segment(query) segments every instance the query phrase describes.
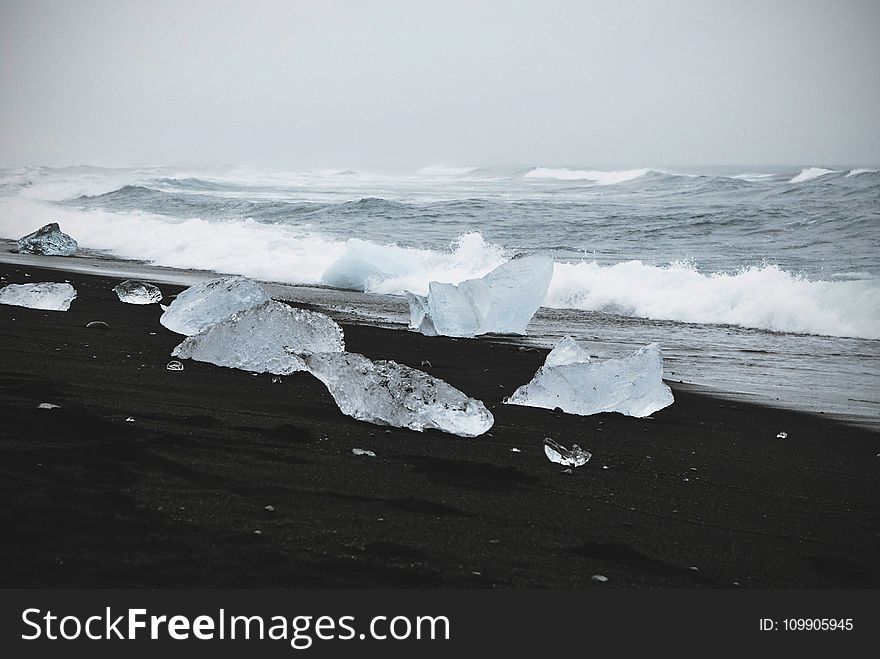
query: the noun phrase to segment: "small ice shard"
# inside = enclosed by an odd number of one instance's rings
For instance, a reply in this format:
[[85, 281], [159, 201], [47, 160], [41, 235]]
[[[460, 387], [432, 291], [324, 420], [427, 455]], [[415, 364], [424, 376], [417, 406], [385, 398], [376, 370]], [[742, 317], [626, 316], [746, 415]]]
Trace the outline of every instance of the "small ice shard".
[[410, 309], [410, 327], [424, 334], [466, 337], [489, 333], [524, 334], [529, 321], [545, 299], [554, 268], [553, 259], [544, 255], [519, 255], [498, 267], [480, 279], [465, 280], [457, 285], [430, 281], [427, 298], [406, 291]]
[[471, 398], [447, 383], [423, 372], [392, 361], [373, 361], [356, 353], [323, 353], [302, 356], [309, 371], [325, 384], [342, 412], [356, 419], [376, 424], [407, 428], [418, 431], [436, 429], [449, 433], [467, 437], [477, 436], [489, 430], [494, 422], [493, 416], [480, 401]]
[[591, 453], [581, 448], [577, 444], [573, 444], [571, 449], [566, 448], [550, 438], [544, 438], [544, 448], [545, 454], [550, 461], [559, 464], [570, 467], [577, 467], [582, 466], [588, 462], [591, 457]]
[[258, 283], [244, 277], [230, 276], [216, 279], [189, 288], [180, 293], [168, 307], [160, 318], [160, 324], [177, 333], [192, 336], [236, 313], [268, 301], [270, 297]]
[[337, 323], [324, 314], [295, 308], [281, 302], [269, 300], [258, 305], [236, 313], [196, 335], [188, 337], [173, 350], [172, 356], [190, 359], [253, 372], [284, 375], [307, 369], [299, 355], [303, 353], [323, 353], [340, 352], [344, 350], [343, 332]]
[[125, 422], [132, 423], [136, 422], [135, 421], [135, 418], [130, 416], [125, 419]]
[[120, 301], [131, 304], [142, 305], [157, 303], [163, 298], [162, 294], [159, 288], [151, 284], [144, 282], [132, 280], [125, 280], [114, 287], [113, 290], [117, 295]]
[[86, 324], [86, 328], [95, 329], [108, 330], [109, 326], [106, 322], [97, 320], [99, 321], [92, 321]]
[[599, 574], [595, 574], [591, 576], [591, 580], [597, 582], [604, 583], [608, 581], [608, 579], [605, 575]]
[[16, 253], [56, 256], [72, 256], [76, 253], [78, 246], [77, 241], [61, 231], [58, 223], [49, 223], [36, 231], [19, 239], [13, 249]]
[[71, 303], [76, 297], [77, 293], [73, 286], [67, 283], [42, 282], [29, 284], [11, 284], [0, 289], [0, 304], [4, 304], [42, 310], [59, 311], [67, 311]]
[[672, 391], [662, 380], [662, 360], [659, 344], [653, 342], [627, 357], [591, 363], [587, 352], [573, 347], [574, 341], [567, 336], [555, 348], [530, 382], [518, 388], [504, 403], [552, 409], [559, 408], [568, 413], [590, 415], [605, 412], [615, 412], [634, 417], [645, 417], [674, 403]]
[[353, 448], [352, 453], [357, 456], [361, 456], [376, 457], [376, 454], [372, 451], [367, 449], [357, 448]]
[[172, 360], [166, 365], [166, 369], [170, 371], [184, 371], [184, 366], [181, 362], [176, 360]]
[[510, 449], [511, 452], [520, 453], [521, 451], [521, 449], [514, 447]]
[[786, 439], [788, 435], [789, 434], [785, 431], [780, 431], [777, 435], [776, 437], [782, 439]]
[[264, 509], [265, 510], [269, 512], [274, 512], [274, 506], [270, 504], [265, 506]]
[[48, 409], [46, 410], [60, 408], [60, 406], [59, 405], [47, 402], [46, 402], [38, 404], [38, 409]]

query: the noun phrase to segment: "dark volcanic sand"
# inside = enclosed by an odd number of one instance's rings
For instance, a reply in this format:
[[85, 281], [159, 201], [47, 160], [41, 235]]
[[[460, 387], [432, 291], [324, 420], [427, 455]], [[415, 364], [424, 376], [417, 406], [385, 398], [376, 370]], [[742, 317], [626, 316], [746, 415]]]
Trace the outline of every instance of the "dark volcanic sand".
[[[68, 312], [50, 312], [0, 305], [0, 586], [219, 586], [242, 587], [348, 586], [589, 587], [849, 587], [880, 586], [880, 443], [876, 432], [845, 426], [819, 416], [724, 401], [672, 384], [677, 402], [647, 421], [608, 414], [584, 417], [499, 404], [538, 369], [545, 354], [490, 339], [454, 340], [363, 326], [344, 326], [348, 350], [416, 366], [429, 359], [428, 371], [486, 403], [497, 419], [490, 434], [474, 439], [372, 426], [341, 415], [321, 383], [301, 372], [274, 384], [271, 377], [186, 361], [183, 373], [164, 368], [181, 337], [159, 326], [160, 307], [122, 304], [110, 289], [119, 281], [0, 263], [6, 284], [70, 279], [80, 294]], [[541, 440], [547, 436], [592, 450], [592, 461], [568, 475], [544, 457]], [[84, 327], [92, 319], [108, 322], [109, 331]], [[377, 458], [352, 455], [354, 446], [375, 451]], [[42, 401], [62, 406], [58, 410], [37, 409]], [[608, 576], [607, 584], [590, 581], [595, 573]], [[165, 285], [166, 299], [181, 289]]]

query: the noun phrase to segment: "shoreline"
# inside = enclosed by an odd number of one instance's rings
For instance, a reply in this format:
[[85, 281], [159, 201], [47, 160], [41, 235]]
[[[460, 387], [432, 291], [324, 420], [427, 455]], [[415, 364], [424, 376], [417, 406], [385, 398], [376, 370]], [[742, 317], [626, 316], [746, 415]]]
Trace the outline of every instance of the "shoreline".
[[[645, 420], [607, 414], [585, 417], [501, 404], [502, 399], [533, 376], [548, 351], [493, 338], [456, 340], [342, 321], [348, 350], [417, 367], [428, 359], [431, 373], [485, 403], [497, 420], [488, 434], [473, 439], [374, 426], [342, 416], [321, 383], [302, 372], [273, 383], [272, 378], [185, 360], [183, 373], [164, 369], [181, 337], [159, 325], [160, 307], [122, 304], [111, 290], [118, 278], [1, 261], [4, 283], [71, 280], [79, 295], [66, 313], [0, 305], [2, 393], [0, 397], [0, 482], [9, 502], [0, 517], [7, 539], [0, 549], [0, 585], [13, 586], [166, 587], [509, 587], [847, 588], [880, 586], [879, 433], [822, 416], [727, 399], [669, 381], [677, 401]], [[542, 440], [549, 436], [567, 447], [576, 442], [594, 454], [589, 463], [568, 475], [543, 455]], [[91, 320], [105, 320], [110, 330], [86, 329]], [[352, 455], [353, 447], [373, 450], [376, 458]], [[183, 287], [163, 284], [166, 298]], [[56, 410], [37, 409], [43, 401], [61, 406]], [[608, 576], [607, 584], [591, 580], [595, 574]]]
[[[622, 357], [648, 342], [658, 341], [664, 350], [664, 371], [669, 380], [734, 404], [746, 402], [825, 416], [843, 423], [880, 432], [880, 401], [843, 394], [859, 387], [870, 387], [876, 380], [853, 375], [858, 361], [846, 362], [847, 376], [841, 382], [839, 374], [829, 373], [826, 381], [815, 381], [815, 370], [822, 364], [797, 363], [798, 372], [775, 369], [773, 379], [760, 370], [760, 343], [765, 341], [774, 346], [773, 350], [790, 350], [794, 356], [801, 350], [815, 350], [817, 354], [844, 354], [848, 349], [855, 357], [873, 355], [872, 340], [794, 334], [790, 335], [733, 326], [696, 324], [542, 307], [531, 321], [528, 336], [486, 335], [479, 340], [512, 343], [547, 352], [564, 334], [571, 334], [580, 344], [603, 358]], [[293, 284], [257, 279], [272, 296], [330, 314], [337, 322], [402, 330], [408, 328], [409, 308], [404, 296], [340, 289], [318, 284]], [[127, 260], [97, 250], [81, 249], [75, 257], [53, 257], [17, 254], [7, 251], [16, 241], [0, 239], [0, 265], [53, 270], [122, 279], [140, 279], [160, 284], [191, 286], [229, 273], [155, 265], [145, 261]], [[710, 357], [704, 338], [707, 329], [720, 337], [733, 334], [739, 347]], [[713, 360], [723, 353], [722, 366], [729, 369], [731, 358], [755, 362], [748, 365], [755, 373], [721, 371]], [[697, 349], [689, 342], [694, 339], [699, 342]], [[833, 370], [835, 362], [823, 366]], [[757, 359], [748, 360], [749, 353]]]

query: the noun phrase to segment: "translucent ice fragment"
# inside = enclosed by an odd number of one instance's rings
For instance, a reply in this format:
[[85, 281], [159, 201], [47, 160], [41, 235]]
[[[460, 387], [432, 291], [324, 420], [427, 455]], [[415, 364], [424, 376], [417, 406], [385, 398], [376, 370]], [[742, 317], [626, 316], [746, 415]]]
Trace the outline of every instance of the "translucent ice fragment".
[[357, 448], [353, 448], [352, 453], [357, 456], [377, 457], [373, 451], [367, 449]]
[[180, 293], [168, 307], [160, 318], [160, 323], [167, 328], [180, 334], [191, 336], [224, 319], [236, 312], [247, 309], [267, 301], [271, 298], [258, 283], [244, 277], [230, 276], [216, 279], [189, 288]]
[[584, 350], [571, 336], [565, 336], [551, 351], [547, 356], [545, 360], [545, 366], [556, 366], [575, 363], [589, 363], [591, 359], [588, 351]]
[[11, 284], [0, 289], [0, 304], [19, 306], [35, 309], [55, 311], [67, 311], [71, 303], [76, 297], [77, 293], [73, 286], [67, 283], [42, 282], [29, 284]]
[[259, 373], [284, 375], [307, 369], [299, 355], [303, 353], [320, 353], [341, 352], [344, 348], [343, 332], [339, 325], [324, 314], [295, 308], [281, 302], [270, 300], [256, 306], [236, 313], [193, 336], [188, 337], [172, 351], [173, 356]]
[[144, 282], [132, 280], [125, 280], [113, 288], [117, 295], [120, 301], [131, 304], [144, 305], [156, 303], [162, 299], [162, 294], [159, 288], [151, 284]]
[[59, 405], [52, 403], [46, 402], [38, 404], [38, 409], [56, 409], [60, 407]]
[[436, 429], [449, 433], [467, 437], [477, 436], [489, 430], [494, 422], [493, 416], [480, 401], [471, 398], [447, 383], [423, 372], [391, 361], [373, 361], [361, 355], [352, 353], [322, 353], [302, 356], [309, 371], [325, 384], [342, 412], [357, 419], [377, 424], [408, 428], [414, 430]]
[[410, 309], [410, 327], [426, 334], [434, 333], [449, 336], [474, 336], [487, 333], [525, 334], [527, 324], [544, 300], [553, 274], [553, 259], [544, 255], [525, 255], [515, 257], [479, 279], [466, 280], [458, 284], [430, 282], [428, 297], [407, 293]]
[[559, 408], [568, 413], [588, 415], [604, 412], [616, 412], [633, 417], [644, 417], [673, 403], [674, 399], [671, 390], [662, 380], [662, 361], [660, 347], [655, 343], [649, 344], [627, 357], [590, 363], [587, 351], [573, 349], [574, 341], [567, 337], [548, 356], [547, 360], [530, 382], [518, 388], [504, 403], [552, 409]]
[[786, 439], [788, 435], [789, 434], [785, 431], [780, 431], [777, 435], [776, 437], [782, 439]]
[[404, 291], [410, 307], [410, 328], [418, 330], [421, 333], [428, 336], [437, 336], [437, 332], [434, 326], [429, 313], [428, 301], [426, 297], [415, 294], [409, 291]]
[[184, 371], [184, 366], [181, 362], [176, 360], [172, 360], [166, 365], [166, 369], [170, 371]]
[[582, 466], [588, 462], [591, 457], [591, 453], [581, 448], [577, 444], [573, 444], [571, 449], [567, 449], [550, 438], [544, 438], [544, 448], [545, 454], [550, 461], [559, 464], [570, 467], [577, 467]]
[[78, 246], [77, 241], [61, 231], [58, 223], [49, 223], [36, 231], [19, 239], [12, 251], [17, 253], [59, 256], [71, 256], [76, 253]]

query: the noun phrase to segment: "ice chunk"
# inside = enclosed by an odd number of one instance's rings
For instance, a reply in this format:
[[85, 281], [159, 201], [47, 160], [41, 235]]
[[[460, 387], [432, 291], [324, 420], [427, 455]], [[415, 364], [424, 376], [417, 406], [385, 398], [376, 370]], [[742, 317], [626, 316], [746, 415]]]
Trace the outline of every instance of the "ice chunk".
[[376, 456], [375, 452], [367, 449], [357, 448], [353, 448], [352, 453], [357, 456], [377, 457]]
[[160, 323], [172, 331], [189, 336], [194, 335], [237, 312], [247, 309], [267, 301], [271, 298], [258, 283], [244, 277], [230, 276], [216, 279], [189, 288], [180, 293], [160, 318]]
[[515, 257], [479, 279], [466, 280], [457, 285], [430, 281], [428, 297], [423, 297], [407, 292], [410, 309], [410, 327], [428, 335], [436, 334], [448, 336], [474, 336], [487, 333], [525, 334], [526, 326], [545, 298], [553, 272], [553, 260], [546, 255], [526, 255]]
[[551, 351], [547, 356], [545, 360], [545, 366], [555, 366], [576, 363], [589, 363], [591, 359], [588, 351], [584, 350], [571, 336], [565, 336]]
[[35, 309], [57, 311], [67, 311], [71, 303], [76, 297], [77, 293], [73, 286], [67, 283], [40, 282], [42, 283], [18, 284], [10, 284], [0, 290], [0, 304], [19, 306]]
[[788, 433], [785, 431], [780, 431], [776, 436], [776, 437], [781, 439], [785, 439], [788, 437]]
[[171, 360], [166, 366], [166, 370], [173, 371], [183, 371], [184, 367], [182, 363], [176, 360]]
[[322, 353], [302, 356], [310, 372], [325, 384], [342, 412], [357, 419], [377, 424], [408, 428], [418, 431], [434, 429], [466, 437], [478, 436], [490, 429], [494, 422], [493, 416], [480, 401], [471, 398], [447, 383], [423, 372], [391, 361], [373, 361], [361, 355], [352, 353]]
[[567, 449], [550, 438], [544, 438], [544, 448], [545, 454], [550, 461], [559, 464], [570, 467], [577, 467], [582, 466], [588, 462], [592, 454], [588, 451], [581, 448], [576, 444], [573, 444], [571, 449]]
[[37, 406], [39, 410], [40, 409], [47, 409], [47, 410], [60, 408], [60, 406], [56, 404], [47, 402], [43, 402], [45, 403], [41, 403]]
[[78, 246], [77, 241], [61, 231], [58, 223], [49, 223], [36, 231], [19, 239], [13, 251], [18, 253], [59, 256], [71, 256], [76, 253]]
[[429, 312], [428, 301], [426, 297], [415, 294], [409, 291], [404, 291], [410, 308], [410, 327], [427, 336], [437, 336], [437, 332], [430, 317]]
[[172, 351], [173, 356], [259, 373], [288, 374], [306, 369], [305, 364], [298, 355], [302, 353], [325, 352], [341, 352], [344, 348], [343, 331], [335, 322], [324, 314], [295, 308], [281, 302], [270, 300], [257, 306], [238, 312], [194, 336], [188, 337]]
[[131, 280], [125, 280], [113, 288], [117, 295], [120, 301], [131, 304], [144, 305], [156, 303], [160, 301], [163, 297], [160, 289], [151, 284], [139, 281]]
[[552, 409], [559, 407], [566, 412], [582, 415], [588, 415], [604, 412], [618, 412], [629, 416], [644, 417], [673, 403], [674, 399], [671, 390], [662, 380], [662, 360], [659, 344], [652, 343], [623, 358], [594, 362], [585, 361], [590, 358], [585, 351], [576, 352], [572, 348], [573, 341], [566, 338], [548, 355], [548, 359], [530, 382], [518, 388], [504, 403]]

